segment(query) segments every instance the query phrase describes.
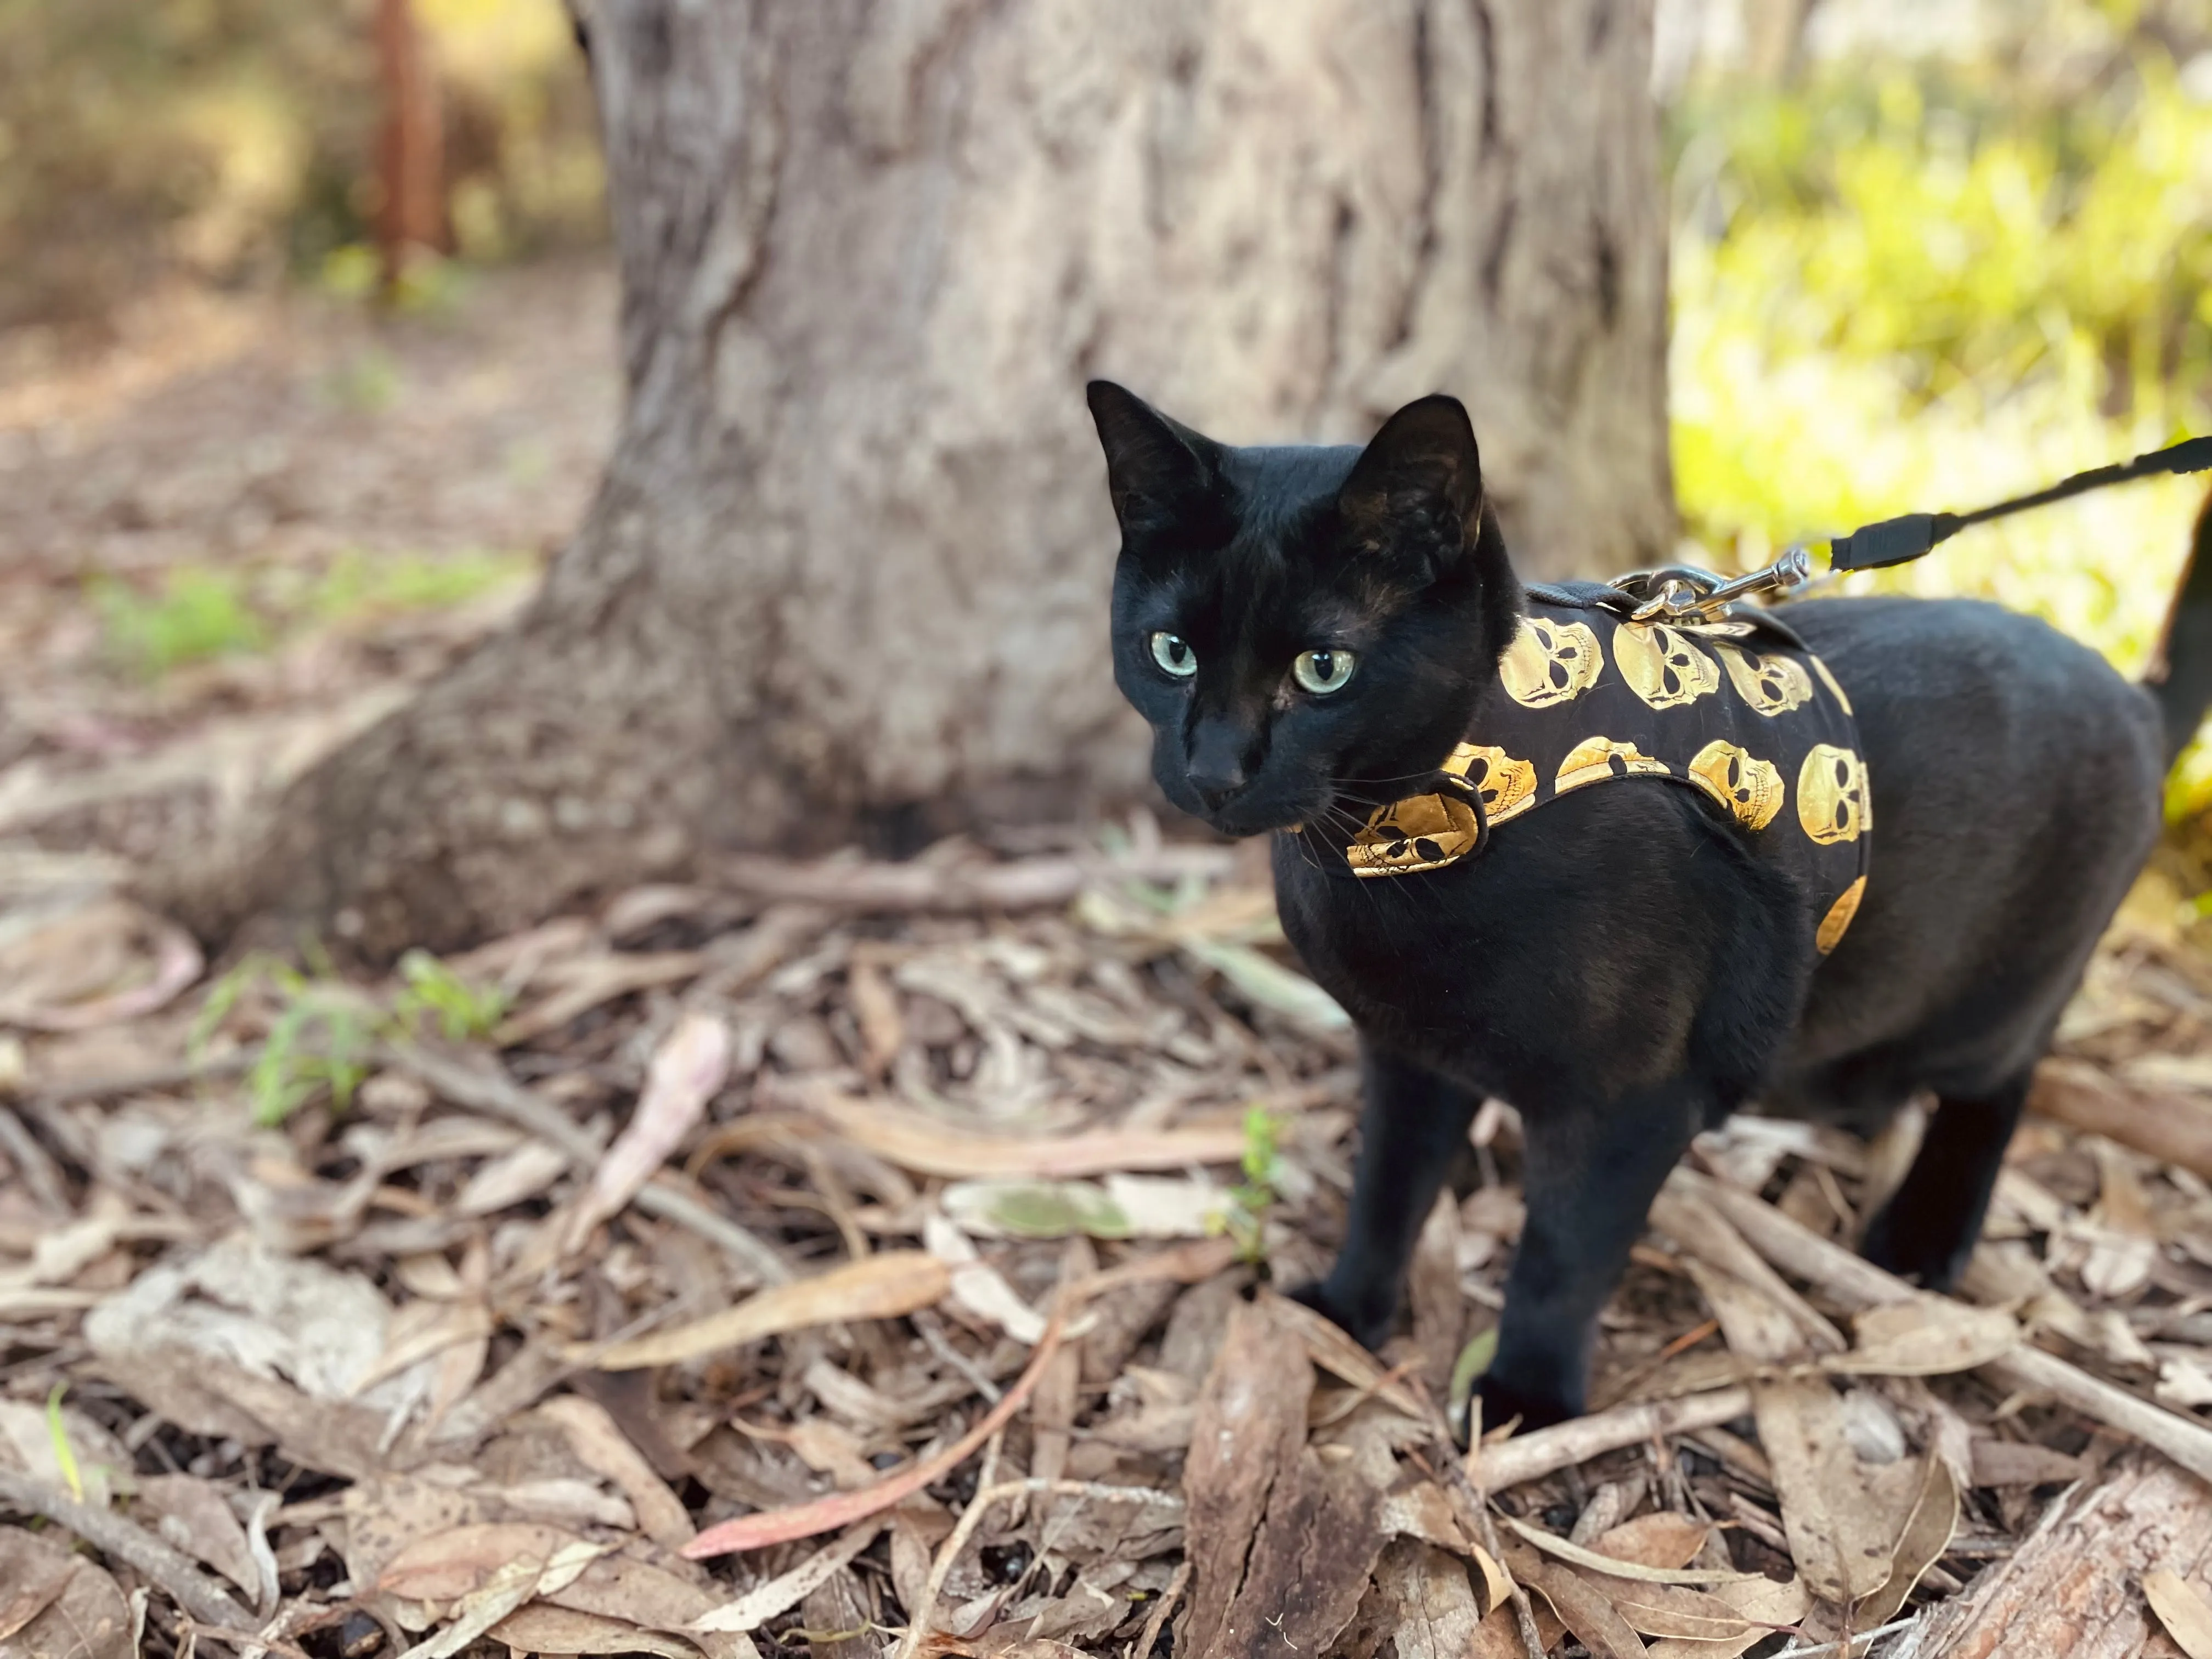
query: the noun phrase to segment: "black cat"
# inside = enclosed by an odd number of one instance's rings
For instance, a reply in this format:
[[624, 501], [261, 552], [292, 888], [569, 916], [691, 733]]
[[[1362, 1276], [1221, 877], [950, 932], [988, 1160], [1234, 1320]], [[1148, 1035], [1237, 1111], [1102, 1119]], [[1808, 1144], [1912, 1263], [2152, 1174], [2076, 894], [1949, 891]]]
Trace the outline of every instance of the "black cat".
[[1749, 1101], [1871, 1132], [1918, 1089], [1942, 1102], [1911, 1173], [1863, 1241], [1867, 1256], [1928, 1286], [1948, 1286], [1966, 1261], [2037, 1061], [2099, 936], [2155, 841], [2164, 773], [2212, 699], [2212, 511], [2201, 521], [2157, 687], [2128, 685], [2095, 653], [2037, 622], [1983, 603], [1875, 598], [1803, 602], [1778, 613], [1831, 669], [1855, 710], [1877, 813], [1863, 902], [1832, 956], [1820, 956], [1805, 894], [1750, 851], [1740, 825], [1695, 791], [1638, 781], [1564, 793], [1524, 821], [1490, 825], [1478, 856], [1391, 880], [1358, 879], [1346, 849], [1376, 807], [1436, 785], [1520, 627], [1526, 601], [1484, 495], [1473, 430], [1458, 401], [1431, 396], [1398, 411], [1365, 447], [1226, 447], [1170, 420], [1112, 383], [1088, 389], [1123, 537], [1111, 615], [1117, 684], [1155, 729], [1154, 775], [1170, 801], [1230, 836], [1272, 832], [1281, 921], [1310, 973], [1350, 1011], [1362, 1036], [1366, 1108], [1346, 1238], [1332, 1273], [1301, 1295], [1370, 1346], [1388, 1333], [1413, 1242], [1486, 1096], [1515, 1104], [1524, 1123], [1526, 1217], [1494, 1362], [1482, 1384], [1486, 1421], [1543, 1425], [1581, 1412], [1596, 1321], [1659, 1186], [1692, 1138]]

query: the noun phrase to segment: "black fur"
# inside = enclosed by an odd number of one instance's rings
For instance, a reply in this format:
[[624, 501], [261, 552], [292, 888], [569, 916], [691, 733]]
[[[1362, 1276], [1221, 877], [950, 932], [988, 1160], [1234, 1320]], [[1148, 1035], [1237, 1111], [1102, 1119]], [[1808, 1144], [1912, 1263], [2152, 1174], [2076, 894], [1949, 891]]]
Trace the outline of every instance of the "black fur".
[[[1622, 784], [1577, 792], [1498, 832], [1480, 857], [1418, 876], [1355, 879], [1340, 850], [1370, 805], [1418, 792], [1455, 743], [1515, 627], [1520, 590], [1482, 492], [1474, 434], [1455, 399], [1427, 398], [1395, 415], [1366, 448], [1229, 449], [1165, 420], [1119, 386], [1090, 388], [1125, 536], [1113, 601], [1116, 681], [1155, 728], [1154, 775], [1171, 801], [1232, 836], [1272, 830], [1282, 923], [1310, 973], [1352, 1012], [1365, 1054], [1364, 1139], [1342, 1253], [1307, 1298], [1370, 1346], [1388, 1334], [1412, 1244], [1483, 1097], [1511, 1102], [1524, 1121], [1528, 1221], [1510, 1274], [1498, 1355], [1483, 1382], [1486, 1420], [1544, 1424], [1582, 1411], [1595, 1324], [1658, 1188], [1693, 1135], [1751, 1101], [1872, 1131], [1919, 1089], [1942, 1102], [1922, 1153], [1863, 1246], [1872, 1259], [1935, 1287], [1950, 1284], [1970, 1252], [2032, 1071], [2098, 937], [2155, 839], [2166, 762], [2212, 696], [2212, 556], [2184, 589], [2162, 708], [2088, 650], [2039, 623], [1982, 603], [1878, 599], [1806, 602], [1787, 615], [1853, 697], [1872, 781], [1875, 832], [1868, 896], [1837, 952], [1817, 959], [1803, 902], [1692, 791]], [[1291, 659], [1313, 647], [1358, 653], [1351, 683], [1316, 697], [1290, 678]], [[1160, 670], [1147, 642], [1155, 629], [1187, 640], [1199, 666], [1188, 680]]]

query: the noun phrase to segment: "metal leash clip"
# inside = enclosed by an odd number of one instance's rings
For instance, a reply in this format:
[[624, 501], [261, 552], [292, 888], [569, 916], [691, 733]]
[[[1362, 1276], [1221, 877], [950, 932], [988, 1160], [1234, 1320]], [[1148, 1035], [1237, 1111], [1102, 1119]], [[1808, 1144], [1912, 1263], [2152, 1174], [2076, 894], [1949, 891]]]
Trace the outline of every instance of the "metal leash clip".
[[1628, 573], [1613, 579], [1608, 585], [1636, 605], [1630, 617], [1634, 622], [1711, 619], [1735, 601], [1763, 594], [1786, 594], [1812, 580], [1813, 572], [1808, 550], [1815, 542], [1791, 544], [1769, 566], [1732, 580], [1692, 567], [1676, 565]]

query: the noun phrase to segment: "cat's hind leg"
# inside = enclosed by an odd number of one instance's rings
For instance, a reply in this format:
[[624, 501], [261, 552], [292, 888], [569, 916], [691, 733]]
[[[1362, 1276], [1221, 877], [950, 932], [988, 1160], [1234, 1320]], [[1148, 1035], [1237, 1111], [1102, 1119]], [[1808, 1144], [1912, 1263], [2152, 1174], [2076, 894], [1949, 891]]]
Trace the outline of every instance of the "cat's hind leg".
[[1929, 1290], [1948, 1290], [1965, 1269], [1979, 1235], [2003, 1155], [2024, 1109], [2032, 1070], [1966, 1097], [1943, 1095], [1904, 1182], [1869, 1225], [1860, 1249], [1869, 1261]]

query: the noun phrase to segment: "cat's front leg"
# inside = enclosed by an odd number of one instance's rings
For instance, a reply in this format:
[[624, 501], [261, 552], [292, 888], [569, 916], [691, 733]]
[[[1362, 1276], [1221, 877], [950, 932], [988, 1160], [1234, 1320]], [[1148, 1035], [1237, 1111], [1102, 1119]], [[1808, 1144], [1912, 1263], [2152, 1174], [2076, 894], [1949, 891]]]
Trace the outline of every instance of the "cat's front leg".
[[1583, 1413], [1599, 1313], [1617, 1284], [1653, 1198], [1703, 1122], [1707, 1091], [1684, 1079], [1633, 1091], [1595, 1109], [1551, 1113], [1523, 1109], [1525, 1223], [1508, 1280], [1496, 1356], [1481, 1382], [1484, 1425], [1493, 1427], [1517, 1416], [1523, 1429], [1544, 1426]]
[[1362, 1137], [1344, 1243], [1328, 1278], [1292, 1292], [1371, 1349], [1378, 1347], [1389, 1334], [1413, 1244], [1465, 1140], [1480, 1097], [1424, 1067], [1379, 1049], [1370, 1042], [1364, 1043]]

